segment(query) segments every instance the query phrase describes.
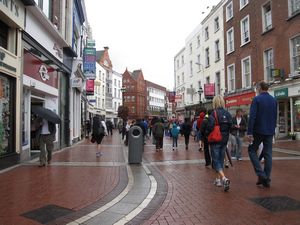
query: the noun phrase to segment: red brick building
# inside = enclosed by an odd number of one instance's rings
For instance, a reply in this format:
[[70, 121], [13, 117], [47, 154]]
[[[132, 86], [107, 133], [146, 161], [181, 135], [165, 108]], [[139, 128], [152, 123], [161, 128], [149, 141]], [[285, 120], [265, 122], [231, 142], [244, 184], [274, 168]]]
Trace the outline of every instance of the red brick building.
[[296, 79], [300, 76], [300, 0], [257, 0], [253, 1], [247, 0], [228, 0], [223, 9], [224, 13], [224, 35], [225, 57], [225, 76], [227, 90], [225, 99], [227, 107], [233, 112], [238, 106], [244, 109], [248, 113], [250, 104], [252, 99], [255, 95], [255, 83], [262, 80], [267, 81], [271, 86], [271, 93], [278, 99], [279, 105], [279, 126], [281, 134], [285, 135], [290, 131], [300, 131], [300, 79]]
[[145, 118], [146, 114], [146, 87], [144, 77], [142, 71], [143, 70], [136, 70], [132, 72], [130, 72], [126, 69], [122, 76], [124, 77], [122, 79], [124, 91], [123, 94], [123, 106], [127, 106], [129, 109], [129, 118], [132, 119]]

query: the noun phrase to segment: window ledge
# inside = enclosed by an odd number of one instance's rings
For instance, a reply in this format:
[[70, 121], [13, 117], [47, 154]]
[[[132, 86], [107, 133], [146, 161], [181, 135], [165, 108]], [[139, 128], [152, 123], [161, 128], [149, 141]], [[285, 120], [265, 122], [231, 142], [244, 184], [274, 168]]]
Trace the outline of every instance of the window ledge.
[[216, 33], [221, 29], [219, 27], [218, 29], [213, 32]]
[[249, 42], [242, 43], [240, 47], [243, 47], [251, 42], [251, 40], [247, 41]]
[[205, 68], [209, 68], [210, 66], [211, 65], [206, 65]]
[[287, 21], [289, 21], [296, 17], [300, 15], [300, 9], [299, 11], [292, 15], [287, 18]]
[[228, 55], [236, 51], [234, 50], [230, 52], [225, 53], [227, 54], [225, 55]]
[[219, 62], [221, 59], [222, 58], [219, 58], [215, 60], [215, 63]]
[[273, 29], [274, 31], [274, 27], [273, 27], [269, 28], [269, 29], [264, 31], [261, 35], [264, 35], [272, 31]]

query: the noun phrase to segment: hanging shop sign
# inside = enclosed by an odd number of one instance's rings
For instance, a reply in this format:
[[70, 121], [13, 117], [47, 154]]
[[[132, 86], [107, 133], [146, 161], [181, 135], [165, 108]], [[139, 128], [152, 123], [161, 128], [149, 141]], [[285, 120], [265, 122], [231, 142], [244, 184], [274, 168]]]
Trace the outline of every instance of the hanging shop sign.
[[284, 98], [288, 97], [288, 88], [284, 88], [280, 89], [274, 90], [274, 97], [277, 99]]
[[94, 80], [86, 80], [86, 95], [94, 95]]
[[88, 48], [95, 48], [96, 47], [95, 40], [87, 39], [86, 46]]
[[83, 72], [87, 80], [88, 79], [96, 79], [96, 49], [94, 48], [84, 48], [83, 57]]
[[71, 81], [71, 87], [73, 88], [77, 88], [81, 89], [82, 85], [82, 78], [72, 78]]
[[24, 53], [24, 74], [37, 80], [48, 85], [53, 87], [58, 88], [58, 77], [57, 73], [55, 69], [49, 66], [44, 64], [43, 61], [42, 61], [25, 50]]
[[213, 83], [209, 84], [204, 84], [204, 92], [205, 98], [213, 98], [215, 95], [215, 84]]
[[255, 96], [255, 92], [249, 92], [251, 93], [246, 93], [238, 95], [225, 97], [225, 104], [226, 108], [232, 107], [234, 106], [249, 105], [251, 104], [253, 99]]
[[176, 95], [175, 98], [175, 102], [181, 102], [182, 100], [182, 95]]

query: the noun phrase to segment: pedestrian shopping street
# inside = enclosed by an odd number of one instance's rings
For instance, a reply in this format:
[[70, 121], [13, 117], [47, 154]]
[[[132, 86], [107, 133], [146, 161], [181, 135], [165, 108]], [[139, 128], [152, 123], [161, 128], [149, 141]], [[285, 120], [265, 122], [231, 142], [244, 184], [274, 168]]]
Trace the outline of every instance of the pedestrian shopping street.
[[198, 146], [191, 136], [189, 150], [185, 150], [183, 137], [179, 137], [179, 150], [172, 151], [171, 140], [168, 136], [164, 138], [164, 151], [156, 152], [151, 140], [146, 140], [143, 158], [143, 164], [139, 165], [127, 163], [127, 148], [121, 141], [120, 135], [115, 131], [114, 136], [106, 136], [102, 144], [102, 157], [96, 157], [96, 146], [87, 139], [53, 154], [52, 164], [45, 167], [38, 167], [37, 158], [0, 172], [1, 185], [0, 190], [0, 225], [75, 224], [95, 225], [116, 224], [201, 224], [210, 225], [218, 224], [245, 225], [249, 224], [292, 225], [300, 224], [300, 182], [298, 178], [300, 174], [300, 141], [280, 140], [273, 147], [273, 166], [271, 188], [267, 189], [256, 186], [256, 177], [247, 155], [246, 144], [243, 150], [243, 161], [233, 161], [233, 166], [225, 170], [225, 174], [231, 180], [230, 191], [224, 192], [222, 188], [212, 185], [216, 174], [211, 168], [204, 165], [204, 153], [198, 151]]

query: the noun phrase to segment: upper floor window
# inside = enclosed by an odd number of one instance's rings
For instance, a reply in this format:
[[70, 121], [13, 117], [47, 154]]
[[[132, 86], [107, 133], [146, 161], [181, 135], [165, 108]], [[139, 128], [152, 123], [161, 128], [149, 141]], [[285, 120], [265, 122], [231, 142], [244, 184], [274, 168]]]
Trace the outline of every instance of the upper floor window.
[[244, 8], [249, 2], [249, 0], [240, 0], [240, 10]]
[[4, 47], [2, 48], [7, 49], [8, 45], [8, 38], [9, 28], [6, 24], [1, 21], [0, 22], [0, 47]]
[[181, 59], [182, 67], [184, 64], [184, 56], [182, 54]]
[[228, 54], [234, 51], [234, 29], [233, 27], [231, 28], [227, 31], [227, 54]]
[[191, 55], [193, 50], [192, 47], [192, 43], [189, 44], [190, 49], [190, 53]]
[[184, 83], [184, 72], [182, 72], [182, 83]]
[[233, 18], [233, 2], [231, 1], [226, 7], [226, 21], [231, 20], [229, 19]]
[[219, 30], [220, 26], [219, 21], [219, 17], [216, 17], [214, 20], [214, 31], [217, 32]]
[[300, 35], [292, 39], [291, 40], [291, 60], [290, 60], [292, 65], [291, 66], [291, 72], [293, 73], [297, 72], [296, 73], [300, 74]]
[[271, 70], [272, 69], [274, 68], [273, 55], [273, 49], [269, 49], [265, 51], [264, 52], [264, 79], [268, 82], [272, 81], [273, 80]]
[[200, 35], [198, 35], [197, 38], [197, 46], [199, 49], [200, 46], [200, 42], [201, 44], [200, 40], [201, 42]]
[[243, 59], [242, 60], [242, 87], [245, 88], [251, 87], [251, 59], [249, 55], [248, 57], [247, 57]]
[[289, 0], [289, 15], [292, 16], [300, 12], [300, 0]]
[[228, 66], [227, 69], [227, 74], [228, 80], [227, 78], [228, 86], [228, 91], [230, 92], [235, 90], [235, 64], [232, 64]]
[[209, 30], [208, 25], [205, 29], [205, 40], [208, 40], [209, 38]]
[[240, 23], [241, 27], [241, 45], [243, 45], [249, 42], [250, 42], [250, 26], [249, 15], [248, 15], [242, 19]]
[[178, 75], [177, 77], [177, 84], [179, 87], [180, 83], [180, 79]]
[[262, 15], [263, 28], [263, 32], [270, 30], [272, 27], [272, 20], [271, 3], [269, 2], [262, 7], [262, 11], [263, 17]]
[[217, 40], [215, 42], [215, 61], [221, 60], [220, 59], [220, 42], [221, 41]]
[[210, 48], [206, 48], [205, 51], [205, 66], [208, 67], [210, 66], [209, 49]]
[[221, 94], [221, 83], [220, 76], [220, 72], [219, 71], [215, 73], [215, 83], [216, 93], [214, 94], [219, 95]]
[[190, 76], [193, 76], [193, 61], [190, 61]]
[[198, 66], [198, 71], [202, 70], [201, 69], [200, 56], [200, 54], [198, 54], [197, 57], [197, 63], [196, 63]]
[[177, 59], [176, 63], [177, 61], [177, 69], [179, 69], [179, 60]]

